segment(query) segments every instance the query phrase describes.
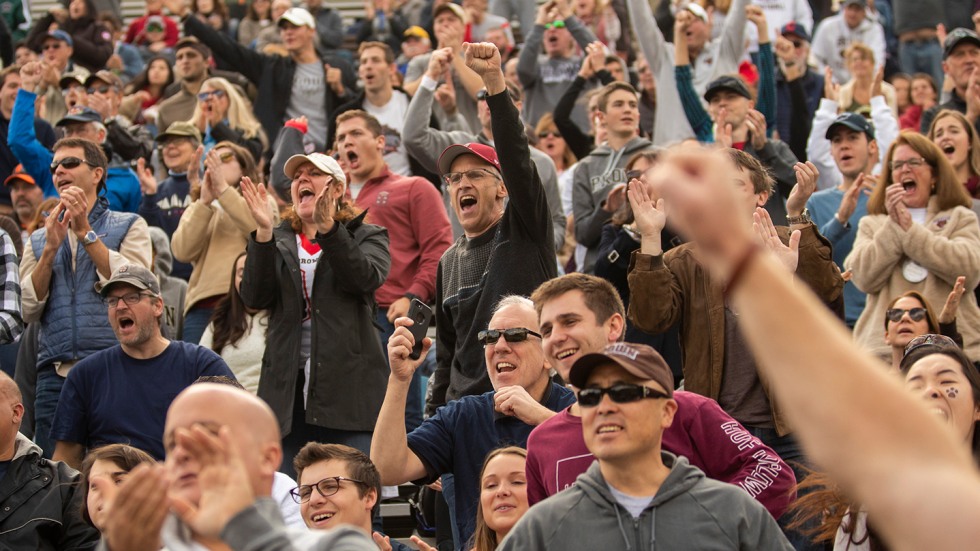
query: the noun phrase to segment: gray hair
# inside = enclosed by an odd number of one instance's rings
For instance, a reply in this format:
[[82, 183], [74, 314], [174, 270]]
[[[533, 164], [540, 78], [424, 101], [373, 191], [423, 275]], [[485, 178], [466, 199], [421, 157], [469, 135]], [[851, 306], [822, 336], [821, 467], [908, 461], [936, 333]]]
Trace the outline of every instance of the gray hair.
[[495, 305], [491, 315], [495, 315], [504, 309], [511, 306], [520, 306], [534, 312], [535, 310], [533, 302], [528, 298], [524, 296], [514, 294], [516, 295], [507, 295], [501, 298]]

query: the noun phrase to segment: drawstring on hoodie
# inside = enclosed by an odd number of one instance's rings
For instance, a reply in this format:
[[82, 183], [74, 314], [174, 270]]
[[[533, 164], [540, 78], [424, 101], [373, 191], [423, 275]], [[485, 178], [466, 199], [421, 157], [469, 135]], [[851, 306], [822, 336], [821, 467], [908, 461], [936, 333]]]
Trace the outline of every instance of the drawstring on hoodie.
[[631, 551], [631, 546], [627, 535], [623, 526], [622, 519], [619, 510], [618, 504], [613, 506], [614, 511], [615, 511], [618, 523], [621, 534], [626, 545], [626, 551]]
[[651, 527], [650, 546], [651, 550], [655, 550], [656, 530], [656, 515], [657, 507], [655, 506], [651, 508]]

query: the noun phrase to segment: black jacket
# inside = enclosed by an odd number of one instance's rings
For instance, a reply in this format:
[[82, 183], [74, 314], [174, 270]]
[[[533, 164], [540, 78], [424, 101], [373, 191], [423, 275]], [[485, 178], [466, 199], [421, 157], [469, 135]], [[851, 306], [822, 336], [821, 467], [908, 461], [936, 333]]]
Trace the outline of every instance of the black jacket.
[[[218, 32], [208, 25], [191, 16], [184, 19], [184, 31], [187, 36], [194, 36], [211, 49], [214, 57], [222, 59], [229, 68], [239, 72], [258, 87], [257, 101], [254, 106], [255, 112], [269, 139], [275, 139], [287, 118], [286, 110], [290, 100], [296, 68], [296, 63], [292, 58], [273, 55], [265, 55], [240, 45], [226, 34]], [[327, 115], [327, 135], [313, 137], [319, 143], [327, 143], [327, 139], [333, 128], [333, 112], [344, 99], [337, 96], [328, 85], [324, 98], [324, 111]], [[349, 64], [339, 58], [321, 58], [321, 61], [350, 72]]]
[[0, 483], [0, 549], [25, 549], [61, 551], [68, 550], [94, 549], [99, 541], [99, 532], [81, 518], [78, 485], [79, 474], [62, 462], [53, 462], [42, 458], [40, 448], [18, 432], [16, 437], [14, 457]]
[[[62, 25], [62, 29], [72, 37], [73, 45], [72, 61], [84, 67], [93, 73], [105, 68], [106, 63], [112, 55], [114, 50], [114, 42], [110, 31], [103, 25], [95, 20], [97, 13], [93, 1], [87, 0], [88, 14], [78, 19], [69, 19]], [[27, 38], [28, 44], [36, 51], [40, 51], [41, 46], [46, 38], [48, 30], [52, 24], [56, 22], [54, 16], [49, 13], [36, 21]]]
[[[318, 426], [349, 431], [373, 431], [385, 392], [389, 371], [374, 322], [376, 309], [374, 293], [386, 279], [390, 268], [387, 230], [379, 226], [363, 224], [364, 214], [345, 224], [336, 224], [329, 234], [317, 234], [315, 241], [322, 249], [311, 290], [312, 324], [310, 383], [305, 422]], [[258, 394], [277, 414], [283, 436], [288, 435], [293, 425], [292, 416], [300, 366], [300, 344], [305, 307], [296, 237], [287, 220], [273, 231], [273, 240], [263, 243], [255, 242], [255, 232], [249, 238], [247, 259], [241, 287], [242, 300], [248, 307], [271, 310]]]

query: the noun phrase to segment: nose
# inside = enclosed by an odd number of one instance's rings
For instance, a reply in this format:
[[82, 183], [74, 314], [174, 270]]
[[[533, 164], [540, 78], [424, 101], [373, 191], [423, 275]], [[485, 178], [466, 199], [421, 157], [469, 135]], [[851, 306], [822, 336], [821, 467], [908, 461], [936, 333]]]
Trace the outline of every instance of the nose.
[[499, 353], [503, 353], [507, 352], [511, 350], [510, 343], [507, 342], [502, 334], [497, 341], [493, 345], [495, 352]]
[[500, 484], [499, 483], [497, 490], [496, 495], [500, 497], [505, 497], [511, 495], [512, 491], [510, 483], [505, 482]]

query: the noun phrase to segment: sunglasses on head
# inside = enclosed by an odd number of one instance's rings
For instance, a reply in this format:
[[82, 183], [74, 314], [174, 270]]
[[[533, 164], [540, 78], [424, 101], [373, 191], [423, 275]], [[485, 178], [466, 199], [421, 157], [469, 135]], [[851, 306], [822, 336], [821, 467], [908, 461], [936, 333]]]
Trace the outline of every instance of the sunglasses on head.
[[904, 350], [904, 355], [907, 356], [916, 349], [925, 346], [932, 346], [940, 348], [959, 348], [955, 341], [947, 336], [936, 334], [924, 334], [916, 337], [909, 341]]
[[927, 313], [926, 308], [918, 307], [909, 309], [891, 308], [886, 311], [886, 316], [889, 321], [893, 322], [897, 322], [901, 320], [905, 313], [908, 313], [911, 320], [917, 322], [925, 318]]
[[603, 395], [608, 395], [613, 402], [622, 404], [625, 403], [635, 402], [645, 398], [655, 399], [669, 398], [669, 395], [665, 393], [646, 386], [631, 384], [618, 384], [608, 388], [589, 388], [581, 389], [578, 394], [578, 402], [581, 407], [593, 407], [598, 406], [602, 399]]
[[212, 97], [219, 99], [225, 96], [225, 92], [222, 90], [215, 90], [208, 92], [202, 92], [197, 95], [199, 101], [204, 102], [208, 100]]
[[478, 342], [484, 346], [497, 343], [502, 335], [507, 343], [512, 343], [527, 341], [528, 336], [534, 336], [540, 339], [543, 337], [538, 333], [526, 328], [511, 328], [502, 330], [490, 329], [478, 332]]
[[61, 166], [69, 170], [76, 168], [84, 163], [94, 167], [95, 165], [86, 160], [71, 156], [52, 162], [50, 168], [51, 173], [54, 174], [60, 165]]

